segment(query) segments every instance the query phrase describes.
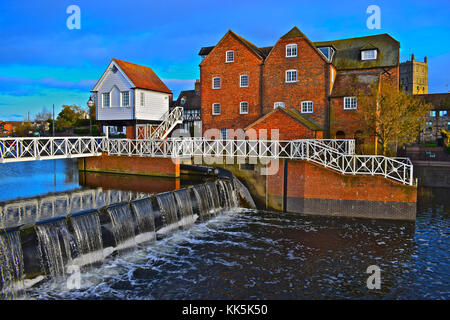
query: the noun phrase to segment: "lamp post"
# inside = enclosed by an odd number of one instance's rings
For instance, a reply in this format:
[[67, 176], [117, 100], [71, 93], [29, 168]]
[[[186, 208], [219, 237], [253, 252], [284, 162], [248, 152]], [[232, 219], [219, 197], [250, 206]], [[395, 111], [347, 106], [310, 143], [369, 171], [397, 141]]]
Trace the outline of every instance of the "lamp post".
[[93, 102], [92, 97], [90, 97], [87, 103], [89, 115], [90, 125], [90, 134], [92, 137], [92, 122], [91, 109], [94, 105], [94, 100]]

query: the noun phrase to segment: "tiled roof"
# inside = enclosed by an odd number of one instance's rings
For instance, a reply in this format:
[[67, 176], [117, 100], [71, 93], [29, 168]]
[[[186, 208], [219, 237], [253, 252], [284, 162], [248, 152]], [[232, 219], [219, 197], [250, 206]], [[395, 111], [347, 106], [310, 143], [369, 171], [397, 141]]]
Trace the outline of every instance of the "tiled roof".
[[136, 88], [146, 89], [161, 92], [167, 93], [171, 94], [172, 92], [156, 74], [151, 68], [124, 61], [117, 59], [113, 59], [113, 60], [133, 83]]
[[[200, 109], [201, 107], [201, 98], [200, 93], [195, 91], [196, 90], [184, 90], [186, 91], [181, 91], [179, 95], [177, 100], [173, 101], [173, 106], [179, 106], [183, 107], [187, 109]], [[185, 104], [183, 105], [181, 104], [181, 100], [184, 96], [185, 100]]]
[[[377, 35], [346, 39], [318, 42], [312, 42], [316, 47], [320, 47], [332, 45], [337, 49], [332, 62], [335, 67], [339, 70], [361, 69], [365, 68], [386, 67], [393, 67], [399, 65], [399, 53], [400, 43], [389, 35], [387, 34], [381, 34]], [[378, 52], [377, 59], [362, 61], [361, 58], [361, 50], [377, 48]]]
[[[394, 67], [399, 65], [399, 53], [400, 43], [389, 35], [385, 34], [374, 35], [370, 36], [318, 42], [311, 42], [296, 26], [280, 39], [303, 36], [316, 48], [320, 47], [333, 46], [336, 50], [332, 63], [338, 70], [345, 70], [384, 67]], [[231, 31], [230, 31], [254, 52], [261, 57], [265, 59], [271, 51], [273, 47], [258, 47]], [[374, 49], [378, 49], [377, 60], [371, 60], [361, 61], [361, 50], [370, 49]], [[214, 46], [200, 48], [199, 56], [207, 56], [214, 48]]]
[[365, 94], [369, 94], [372, 86], [378, 85], [380, 77], [380, 71], [373, 71], [371, 72], [341, 72], [337, 74], [334, 84], [333, 89], [331, 96], [335, 97], [354, 96], [356, 91], [357, 93], [360, 89]]

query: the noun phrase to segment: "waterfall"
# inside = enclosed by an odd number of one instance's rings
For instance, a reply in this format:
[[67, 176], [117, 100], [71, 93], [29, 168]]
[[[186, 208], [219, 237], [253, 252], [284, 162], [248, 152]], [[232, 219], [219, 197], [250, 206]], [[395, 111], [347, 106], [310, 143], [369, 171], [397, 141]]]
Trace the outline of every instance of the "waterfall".
[[212, 203], [211, 209], [211, 211], [214, 215], [219, 208], [220, 208], [220, 204], [218, 191], [215, 183], [213, 182], [209, 182], [211, 183], [207, 183], [205, 186], [207, 190], [209, 198], [210, 198]]
[[130, 203], [135, 216], [139, 233], [138, 237], [140, 238], [138, 242], [144, 242], [156, 240], [155, 223], [155, 218], [151, 199], [149, 198], [144, 199], [136, 200]]
[[93, 212], [71, 217], [71, 222], [78, 247], [82, 254], [78, 260], [73, 262], [81, 266], [90, 265], [98, 262], [102, 262], [104, 258], [103, 253], [103, 245], [100, 221], [99, 217], [96, 211]]
[[16, 231], [1, 233], [0, 236], [0, 286], [1, 291], [0, 294], [0, 298], [5, 299], [13, 299], [23, 294], [24, 267], [22, 247], [20, 241], [19, 233]]
[[206, 190], [204, 186], [202, 184], [201, 186], [197, 186], [193, 188], [194, 193], [196, 197], [198, 205], [199, 213], [200, 216], [208, 216], [210, 212], [212, 204], [210, 200], [207, 196]]
[[175, 198], [177, 202], [182, 218], [185, 218], [193, 215], [193, 210], [191, 198], [190, 191], [189, 189], [183, 189], [174, 192]]
[[67, 225], [66, 220], [62, 219], [38, 225], [36, 227], [41, 253], [42, 264], [44, 268], [53, 279], [63, 276], [65, 276], [65, 265], [72, 260], [72, 253], [71, 248], [76, 246], [72, 240]]
[[114, 237], [116, 244], [116, 249], [119, 251], [129, 248], [135, 247], [135, 236], [134, 225], [130, 207], [128, 203], [124, 203], [116, 205], [110, 206], [106, 208], [106, 211], [109, 215], [111, 220]]
[[163, 193], [165, 194], [161, 194], [157, 195], [157, 199], [160, 209], [162, 212], [164, 218], [165, 224], [166, 227], [172, 224], [174, 224], [178, 222], [177, 207], [177, 205], [174, 197], [172, 193]]

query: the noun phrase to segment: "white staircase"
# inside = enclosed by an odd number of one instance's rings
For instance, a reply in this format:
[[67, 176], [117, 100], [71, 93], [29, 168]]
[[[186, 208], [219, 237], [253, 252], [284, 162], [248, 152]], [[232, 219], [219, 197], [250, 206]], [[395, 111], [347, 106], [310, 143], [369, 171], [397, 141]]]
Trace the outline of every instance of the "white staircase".
[[176, 107], [171, 111], [169, 111], [164, 114], [161, 119], [161, 124], [157, 125], [147, 125], [137, 128], [137, 133], [136, 137], [139, 139], [147, 139], [160, 140], [165, 139], [176, 126], [183, 123], [183, 107]]

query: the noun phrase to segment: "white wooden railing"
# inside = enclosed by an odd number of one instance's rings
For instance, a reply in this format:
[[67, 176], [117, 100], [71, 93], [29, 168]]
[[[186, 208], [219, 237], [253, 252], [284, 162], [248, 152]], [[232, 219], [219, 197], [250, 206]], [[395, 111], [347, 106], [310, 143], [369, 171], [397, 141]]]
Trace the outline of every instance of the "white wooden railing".
[[106, 149], [106, 137], [46, 137], [32, 138], [21, 137], [17, 138], [0, 138], [0, 163], [24, 161], [44, 160], [64, 158], [72, 158], [96, 156], [101, 155], [102, 151]]
[[230, 158], [255, 159], [282, 159], [305, 160], [313, 162], [344, 174], [381, 176], [409, 185], [414, 185], [413, 166], [409, 158], [391, 158], [379, 155], [355, 155], [355, 140], [301, 140], [279, 141], [251, 140], [210, 140], [189, 138], [181, 139], [153, 140], [108, 140], [108, 151], [109, 155], [183, 158], [198, 157]]
[[191, 138], [140, 140], [97, 138], [87, 137], [69, 138], [0, 138], [0, 162], [8, 162], [98, 156], [104, 151], [110, 155], [176, 158], [206, 157], [252, 159], [293, 159], [310, 161], [344, 174], [382, 176], [409, 185], [414, 185], [413, 172], [413, 166], [409, 158], [393, 158], [377, 155], [355, 155], [355, 140], [297, 140], [283, 141], [253, 140], [209, 140], [201, 138]]

